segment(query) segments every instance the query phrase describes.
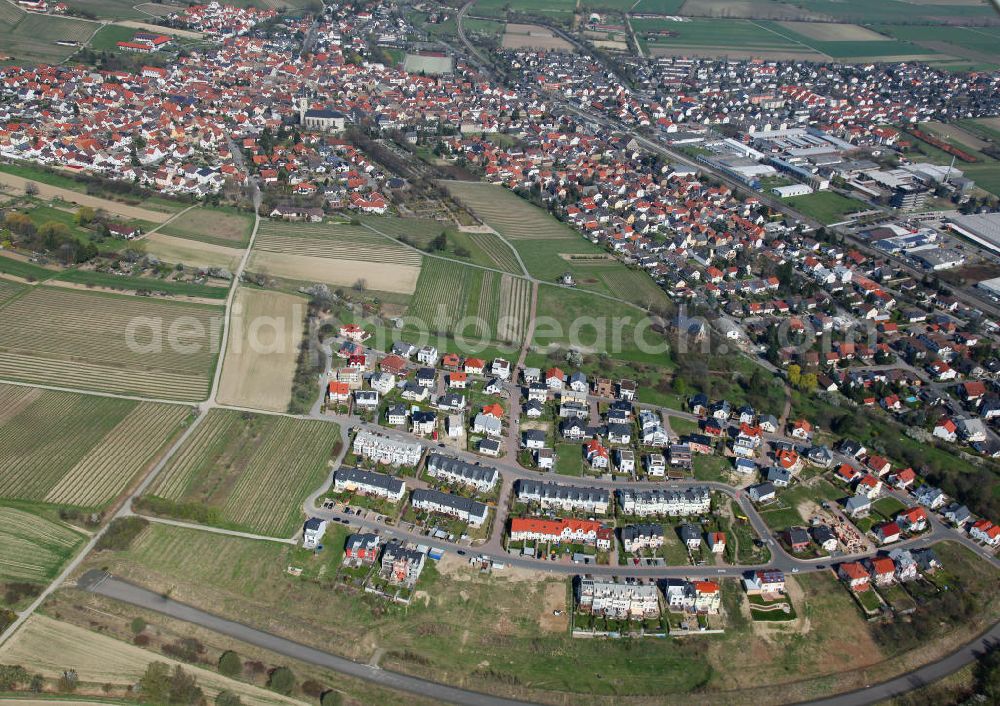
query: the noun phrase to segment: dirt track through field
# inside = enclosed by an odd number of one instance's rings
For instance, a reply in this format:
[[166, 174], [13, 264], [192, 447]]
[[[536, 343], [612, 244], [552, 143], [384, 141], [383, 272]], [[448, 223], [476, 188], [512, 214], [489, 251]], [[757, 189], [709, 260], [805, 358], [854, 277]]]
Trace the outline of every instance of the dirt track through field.
[[172, 214], [163, 212], [154, 211], [93, 196], [68, 189], [53, 186], [0, 171], [0, 185], [4, 185], [20, 193], [24, 193], [25, 185], [30, 182], [37, 186], [39, 196], [44, 199], [59, 198], [67, 202], [83, 206], [89, 206], [96, 209], [102, 209], [125, 218], [161, 223], [169, 219]]

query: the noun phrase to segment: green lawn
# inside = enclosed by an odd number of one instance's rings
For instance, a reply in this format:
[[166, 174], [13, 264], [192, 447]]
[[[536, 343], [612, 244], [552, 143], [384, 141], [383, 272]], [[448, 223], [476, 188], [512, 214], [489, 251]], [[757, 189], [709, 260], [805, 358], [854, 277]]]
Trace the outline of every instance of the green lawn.
[[581, 444], [577, 443], [562, 442], [556, 444], [555, 448], [556, 458], [555, 471], [559, 474], [571, 476], [582, 476], [587, 468], [586, 462], [584, 458]]
[[650, 330], [650, 319], [642, 310], [623, 306], [621, 303], [583, 291], [542, 285], [539, 290], [536, 323], [533, 345], [544, 350], [551, 345], [563, 347], [571, 346], [586, 352], [603, 353], [614, 359], [659, 365], [669, 365], [668, 346], [664, 339]]
[[731, 460], [723, 456], [696, 454], [693, 459], [693, 470], [695, 479], [706, 481], [727, 482], [729, 478], [729, 473], [733, 466]]
[[0, 255], [0, 272], [24, 278], [30, 281], [40, 281], [48, 279], [58, 274], [58, 271], [47, 269], [43, 267], [2, 255]]
[[59, 275], [56, 279], [90, 286], [111, 288], [124, 291], [146, 291], [161, 292], [172, 295], [196, 297], [223, 300], [227, 297], [228, 288], [202, 285], [192, 283], [168, 281], [146, 277], [120, 276], [92, 271], [76, 270], [69, 270]]
[[111, 24], [101, 28], [92, 38], [90, 46], [96, 51], [117, 50], [117, 45], [119, 42], [130, 41], [138, 30], [134, 28]]
[[782, 200], [784, 204], [796, 210], [825, 224], [829, 224], [841, 221], [847, 214], [870, 209], [866, 204], [855, 199], [845, 197], [831, 191], [821, 191], [806, 195], [787, 198]]

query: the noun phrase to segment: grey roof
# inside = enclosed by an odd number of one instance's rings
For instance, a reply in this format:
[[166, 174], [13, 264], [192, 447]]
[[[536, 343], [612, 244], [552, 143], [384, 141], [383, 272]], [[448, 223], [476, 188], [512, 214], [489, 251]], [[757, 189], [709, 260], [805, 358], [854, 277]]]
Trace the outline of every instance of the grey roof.
[[536, 495], [542, 498], [584, 502], [608, 503], [610, 498], [609, 491], [604, 489], [569, 486], [552, 483], [523, 479], [518, 482], [518, 495]]
[[704, 502], [710, 499], [711, 493], [710, 488], [698, 486], [680, 490], [659, 489], [645, 490], [621, 489], [617, 490], [616, 494], [622, 503], [630, 500], [640, 504], [648, 504], [664, 502], [669, 503], [687, 503]]
[[832, 529], [826, 525], [820, 524], [811, 528], [812, 537], [817, 544], [823, 544], [831, 539], [837, 539]]
[[810, 542], [810, 537], [807, 531], [800, 527], [792, 527], [787, 532], [789, 540], [791, 544], [806, 543]]
[[775, 486], [770, 482], [764, 482], [749, 487], [749, 491], [756, 495], [757, 497], [761, 497], [775, 493]]
[[497, 468], [476, 465], [454, 458], [435, 453], [430, 455], [427, 460], [427, 469], [432, 469], [436, 472], [440, 470], [450, 474], [455, 475], [472, 482], [480, 482], [495, 483], [498, 477]]
[[411, 494], [411, 504], [416, 504], [424, 502], [429, 502], [451, 508], [457, 511], [464, 512], [473, 517], [485, 517], [488, 508], [484, 504], [461, 496], [430, 489], [414, 489]]
[[767, 469], [766, 480], [772, 482], [776, 481], [788, 483], [791, 481], [792, 475], [789, 470], [776, 466], [772, 466]]
[[634, 540], [641, 536], [658, 537], [663, 537], [664, 533], [662, 525], [649, 523], [650, 524], [638, 524], [626, 526], [621, 529], [621, 537], [623, 541], [629, 541]]
[[612, 434], [623, 438], [627, 437], [631, 437], [632, 430], [630, 426], [623, 424], [612, 423], [608, 425], [608, 432], [609, 436]]
[[405, 484], [400, 480], [394, 477], [388, 475], [354, 467], [338, 469], [333, 476], [335, 481], [340, 480], [353, 482], [383, 489], [392, 494], [397, 494], [402, 492]]
[[701, 539], [701, 531], [699, 527], [690, 523], [684, 523], [679, 526], [678, 531], [682, 540], [686, 542], [695, 539]]
[[422, 562], [424, 555], [422, 552], [404, 547], [398, 540], [392, 540], [386, 546], [383, 552], [383, 563], [397, 559], [404, 559], [413, 562]]
[[845, 506], [847, 511], [851, 511], [871, 506], [871, 501], [868, 497], [861, 495], [855, 495], [848, 499]]

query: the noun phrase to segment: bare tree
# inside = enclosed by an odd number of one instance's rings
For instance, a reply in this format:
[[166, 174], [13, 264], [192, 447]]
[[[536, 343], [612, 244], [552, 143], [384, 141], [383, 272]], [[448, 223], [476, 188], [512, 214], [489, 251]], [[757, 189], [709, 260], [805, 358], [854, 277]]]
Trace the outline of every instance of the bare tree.
[[38, 186], [33, 182], [29, 181], [24, 184], [24, 191], [27, 196], [37, 196], [39, 192]]

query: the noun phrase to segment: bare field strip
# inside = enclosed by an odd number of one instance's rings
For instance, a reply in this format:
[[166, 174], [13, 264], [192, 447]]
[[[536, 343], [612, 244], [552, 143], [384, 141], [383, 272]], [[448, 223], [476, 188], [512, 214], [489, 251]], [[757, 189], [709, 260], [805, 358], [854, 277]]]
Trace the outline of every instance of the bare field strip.
[[175, 28], [144, 22], [137, 20], [121, 20], [114, 24], [122, 26], [159, 33], [159, 34], [176, 36], [193, 39], [200, 39], [205, 36], [203, 33], [195, 31]]
[[170, 213], [151, 210], [89, 195], [68, 189], [53, 186], [0, 171], [0, 184], [23, 194], [25, 185], [30, 182], [36, 184], [38, 191], [38, 196], [44, 199], [58, 198], [70, 203], [101, 209], [128, 219], [142, 220], [155, 223], [162, 223], [171, 217]]
[[0, 430], [0, 497], [87, 507], [101, 507], [116, 498], [134, 477], [147, 466], [189, 413], [186, 406], [151, 403], [2, 385], [0, 389], [0, 401], [9, 407]]
[[679, 14], [696, 17], [751, 18], [755, 19], [798, 20], [829, 19], [829, 16], [790, 4], [774, 3], [767, 0], [686, 0]]
[[268, 415], [249, 415], [232, 410], [216, 409], [209, 412], [207, 417], [157, 478], [149, 491], [150, 495], [181, 503], [191, 503], [218, 509], [223, 522], [274, 536], [291, 536], [302, 520], [300, 503], [326, 479], [334, 449], [340, 437], [338, 426], [321, 421]]
[[629, 50], [629, 45], [625, 41], [602, 40], [591, 40], [591, 43], [596, 47], [612, 51], [625, 52]]
[[946, 139], [952, 140], [974, 151], [980, 151], [990, 146], [990, 144], [957, 125], [945, 123], [934, 122], [926, 125], [930, 132], [934, 133]]
[[234, 310], [233, 330], [223, 363], [223, 369], [218, 393], [219, 401], [223, 403], [280, 412], [286, 411], [289, 405], [298, 352], [303, 336], [306, 302], [302, 298], [284, 293], [241, 288], [237, 293]]
[[515, 49], [526, 48], [547, 51], [555, 50], [559, 51], [574, 52], [575, 48], [573, 44], [557, 36], [550, 30], [544, 27], [528, 24], [507, 23], [502, 39], [502, 48]]
[[335, 259], [354, 260], [379, 263], [390, 263], [419, 266], [423, 256], [410, 249], [396, 245], [391, 241], [368, 231], [376, 239], [370, 240], [325, 239], [310, 237], [300, 237], [279, 235], [271, 233], [259, 234], [254, 246], [256, 251]]
[[0, 506], [0, 546], [3, 550], [0, 554], [0, 580], [28, 581], [39, 582], [47, 580], [54, 576], [66, 559], [84, 540], [83, 535], [62, 524], [13, 507]]
[[648, 50], [651, 57], [666, 57], [673, 56], [703, 58], [716, 58], [727, 57], [735, 59], [747, 59], [821, 61], [829, 59], [826, 55], [818, 52], [804, 50], [800, 52], [792, 51], [744, 50], [721, 47], [715, 48], [700, 46], [688, 46], [673, 44], [669, 46], [650, 44]]
[[418, 266], [371, 262], [349, 259], [336, 259], [324, 257], [314, 257], [259, 251], [255, 248], [247, 268], [253, 272], [265, 272], [270, 275], [294, 280], [327, 284], [336, 287], [351, 287], [361, 280], [365, 282], [366, 288], [393, 293], [413, 294], [422, 267]]
[[301, 706], [302, 702], [250, 684], [225, 677], [215, 672], [191, 664], [178, 662], [165, 656], [74, 625], [36, 614], [30, 617], [22, 629], [0, 648], [0, 661], [6, 664], [21, 664], [32, 673], [40, 673], [47, 677], [58, 678], [67, 670], [74, 670], [81, 681], [99, 684], [108, 683], [121, 686], [131, 686], [141, 677], [151, 662], [162, 662], [172, 667], [179, 666], [196, 678], [211, 703], [220, 691], [230, 691], [237, 694], [247, 706]]
[[870, 29], [854, 24], [823, 23], [791, 21], [783, 21], [778, 23], [784, 27], [808, 38], [819, 41], [886, 41], [892, 39]]
[[985, 126], [993, 130], [1000, 132], [1000, 117], [994, 117], [990, 118], [979, 118], [974, 121], [980, 123]]
[[242, 250], [165, 234], [159, 231], [143, 237], [142, 242], [146, 244], [146, 252], [165, 262], [173, 264], [181, 263], [187, 266], [198, 268], [221, 268], [234, 271], [237, 267], [242, 254]]
[[580, 238], [578, 234], [569, 227], [556, 220], [547, 212], [532, 205], [501, 186], [483, 183], [443, 181], [439, 183], [456, 198], [470, 208], [475, 215], [505, 238], [512, 239], [529, 239]]
[[182, 400], [201, 400], [207, 393], [218, 345], [223, 311], [221, 307], [173, 302], [140, 297], [112, 295], [81, 290], [39, 286], [0, 309], [0, 377], [62, 386]]

